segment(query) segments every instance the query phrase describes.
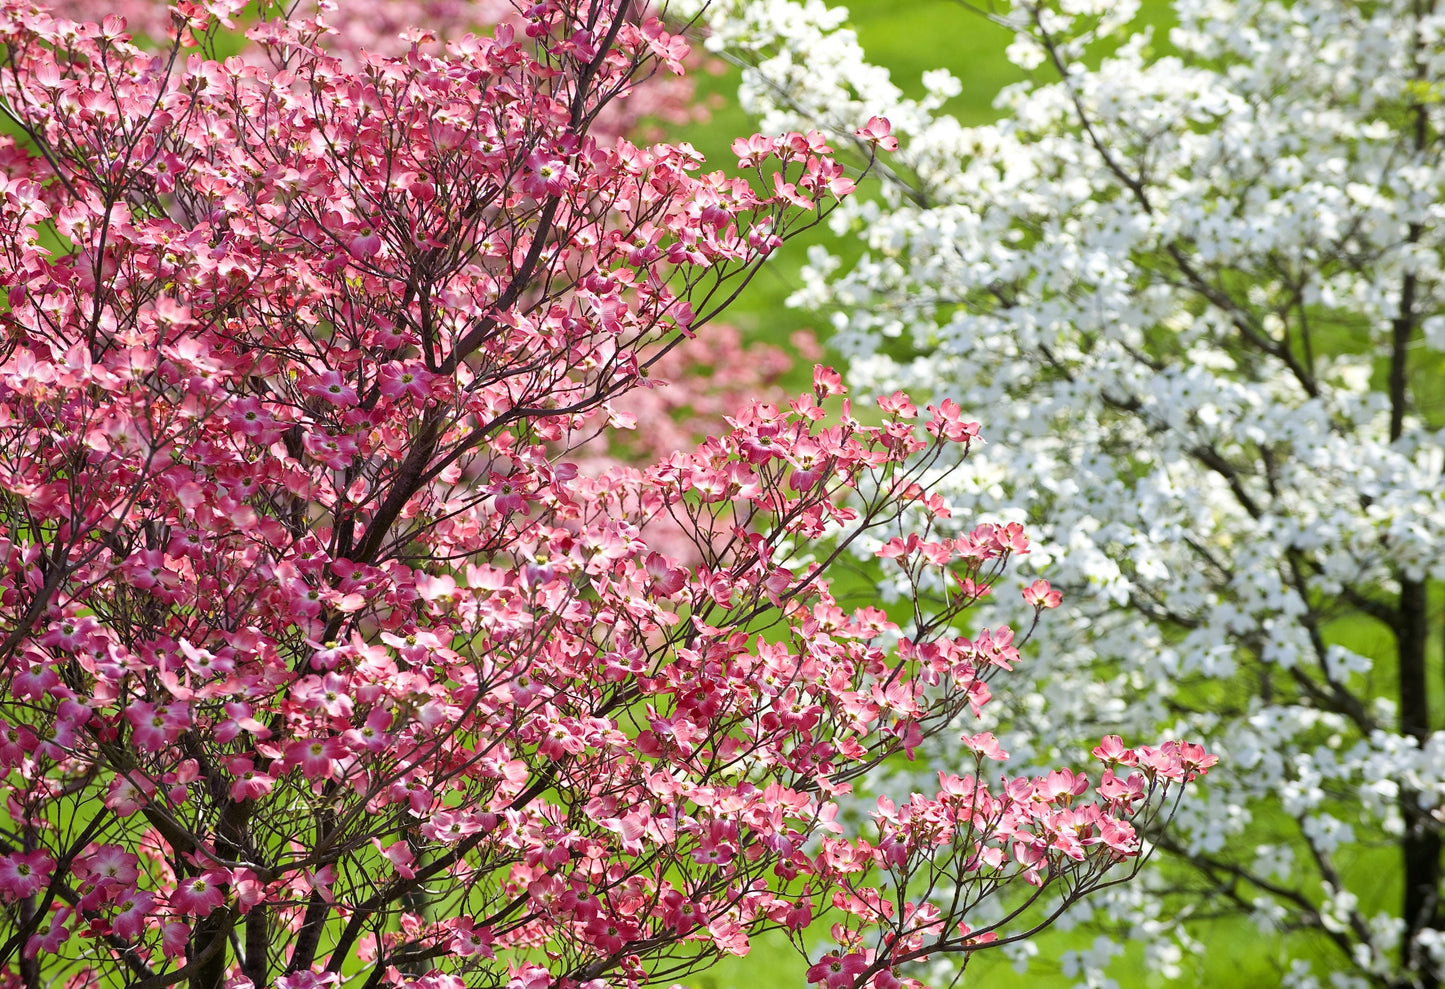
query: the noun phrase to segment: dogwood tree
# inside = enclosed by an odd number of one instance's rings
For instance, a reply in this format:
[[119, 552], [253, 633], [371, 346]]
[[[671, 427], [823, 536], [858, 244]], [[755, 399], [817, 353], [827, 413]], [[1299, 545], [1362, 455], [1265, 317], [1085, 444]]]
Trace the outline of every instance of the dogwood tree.
[[[795, 303], [829, 310], [858, 385], [940, 390], [990, 414], [993, 443], [940, 488], [965, 519], [1028, 520], [1040, 538], [1028, 566], [1066, 591], [1063, 617], [1043, 630], [1048, 646], [1000, 710], [1011, 748], [1025, 763], [1056, 758], [1092, 732], [1191, 731], [1207, 734], [1231, 768], [1187, 801], [1177, 833], [1159, 839], [1176, 863], [1106, 905], [1121, 932], [1191, 943], [1188, 916], [1240, 912], [1275, 936], [1286, 985], [1438, 986], [1445, 964], [1441, 831], [1445, 800], [1440, 584], [1445, 577], [1445, 292], [1441, 279], [1445, 104], [1445, 11], [1433, 2], [1178, 0], [1169, 37], [1124, 33], [1137, 3], [1024, 0], [983, 10], [1016, 31], [1008, 54], [1032, 79], [1000, 93], [998, 124], [966, 129], [940, 109], [959, 88], [946, 67], [923, 75], [923, 97], [909, 100], [865, 55], [840, 9], [778, 1], [714, 6], [712, 43], [744, 58], [743, 96], [769, 129], [817, 125], [841, 141], [872, 114], [889, 116], [901, 145], [876, 199], [848, 204], [832, 223], [862, 241], [862, 259], [846, 263], [818, 249]], [[1178, 971], [1179, 949], [1155, 943], [1155, 968]]]
[[[832, 949], [815, 958], [806, 978], [831, 986], [903, 986], [915, 960], [1025, 939], [1071, 901], [1129, 876], [1141, 839], [1214, 758], [1194, 743], [1098, 744], [1102, 772], [1001, 776], [998, 741], [975, 725], [926, 791], [881, 798], [866, 829], [844, 830], [834, 801], [857, 780], [984, 708], [994, 676], [1020, 660], [1009, 628], [962, 636], [956, 621], [1027, 542], [1018, 524], [984, 524], [945, 539], [901, 530], [903, 512], [946, 513], [919, 481], [975, 442], [978, 428], [949, 400], [920, 409], [899, 393], [871, 426], [821, 407], [843, 389], [831, 370], [788, 406], [748, 404], [715, 437], [645, 468], [581, 475], [566, 455], [572, 439], [622, 426], [619, 401], [720, 310], [785, 238], [824, 215], [854, 187], [818, 132], [740, 139], [737, 177], [705, 172], [688, 146], [638, 147], [597, 125], [656, 63], [677, 70], [687, 46], [627, 0], [529, 4], [490, 31], [391, 56], [329, 48], [324, 17], [253, 22], [246, 57], [207, 58], [238, 5], [183, 2], [172, 8], [169, 48], [137, 48], [120, 17], [79, 23], [11, 0], [0, 4], [0, 108], [13, 135], [0, 144], [0, 245], [7, 271], [0, 351], [0, 733], [0, 982], [7, 986], [250, 987], [589, 987], [667, 982], [780, 929], [799, 943], [813, 919], [831, 917]], [[845, 612], [828, 589], [829, 567], [870, 531], [920, 584], [946, 574], [953, 590], [908, 636], [875, 607]], [[692, 563], [665, 555], [650, 542], [658, 518], [686, 537]], [[1057, 601], [1042, 584], [1019, 607], [1036, 615]], [[860, 139], [888, 146], [887, 124], [871, 121]]]

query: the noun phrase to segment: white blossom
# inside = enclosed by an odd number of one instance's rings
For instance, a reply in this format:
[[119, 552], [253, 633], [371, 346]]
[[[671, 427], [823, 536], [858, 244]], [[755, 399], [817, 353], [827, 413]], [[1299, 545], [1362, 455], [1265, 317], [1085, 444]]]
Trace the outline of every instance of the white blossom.
[[[1017, 32], [1008, 55], [1037, 79], [1001, 91], [996, 125], [966, 128], [940, 110], [958, 83], [942, 70], [926, 74], [921, 101], [905, 98], [886, 70], [870, 64], [841, 8], [782, 0], [719, 0], [709, 8], [714, 44], [747, 62], [741, 97], [768, 130], [820, 127], [842, 148], [870, 115], [888, 116], [903, 146], [884, 160], [881, 193], [844, 204], [830, 222], [863, 251], [854, 262], [815, 248], [792, 303], [828, 313], [855, 389], [956, 397], [982, 421], [988, 442], [943, 483], [959, 520], [1027, 521], [1035, 544], [1016, 579], [1047, 578], [1065, 592], [1065, 607], [1046, 615], [1013, 692], [1000, 698], [989, 722], [1021, 766], [1049, 764], [1112, 732], [1131, 742], [1199, 736], [1221, 755], [1221, 766], [1180, 810], [1149, 894], [1099, 898], [1096, 910], [1148, 940], [1194, 948], [1187, 924], [1157, 922], [1184, 909], [1165, 876], [1235, 877], [1243, 907], [1265, 933], [1312, 926], [1331, 933], [1330, 986], [1411, 982], [1428, 969], [1445, 975], [1445, 940], [1428, 917], [1360, 914], [1381, 878], [1349, 867], [1365, 848], [1419, 841], [1445, 824], [1445, 738], [1441, 711], [1409, 723], [1423, 700], [1402, 678], [1422, 672], [1402, 644], [1426, 626], [1445, 574], [1445, 211], [1445, 14], [1410, 0], [1178, 0], [1168, 56], [1148, 30], [1123, 36], [1137, 3], [1018, 0], [1000, 14]], [[1023, 620], [1017, 596], [1000, 587], [982, 625]], [[1322, 972], [1292, 958], [1281, 984], [1320, 987]], [[1066, 956], [1075, 973], [1093, 979], [1093, 952]]]

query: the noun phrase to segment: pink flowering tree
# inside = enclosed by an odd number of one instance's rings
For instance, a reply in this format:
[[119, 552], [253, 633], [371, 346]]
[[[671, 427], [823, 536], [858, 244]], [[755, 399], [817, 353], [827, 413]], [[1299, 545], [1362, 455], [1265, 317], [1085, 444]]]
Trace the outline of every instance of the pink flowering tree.
[[[248, 58], [207, 59], [208, 39], [237, 12], [228, 3], [178, 3], [170, 48], [133, 47], [120, 17], [80, 24], [0, 1], [0, 107], [15, 137], [0, 145], [0, 246], [9, 275], [0, 328], [0, 773], [0, 978], [5, 986], [254, 987], [589, 987], [664, 982], [748, 949], [750, 936], [831, 920], [832, 944], [806, 976], [830, 987], [911, 985], [915, 962], [1026, 938], [1073, 900], [1131, 875], [1148, 836], [1213, 757], [1192, 743], [1099, 744], [1102, 771], [1001, 779], [997, 741], [969, 728], [933, 791], [880, 799], [866, 828], [845, 830], [836, 803], [853, 781], [980, 711], [991, 679], [1020, 661], [1010, 629], [959, 634], [956, 622], [1027, 542], [1019, 527], [986, 525], [944, 540], [930, 534], [948, 507], [920, 485], [978, 438], [954, 402], [921, 410], [897, 394], [867, 426], [853, 418], [831, 370], [790, 405], [748, 404], [699, 448], [589, 478], [566, 459], [570, 439], [620, 426], [623, 398], [712, 318], [791, 233], [821, 218], [853, 185], [817, 134], [740, 139], [737, 177], [706, 172], [688, 147], [638, 147], [595, 126], [657, 63], [676, 70], [686, 46], [626, 1], [531, 4], [487, 37], [464, 35], [437, 52], [333, 55], [317, 20], [257, 22]], [[917, 606], [906, 633], [875, 608], [845, 610], [829, 590], [828, 569], [865, 533], [915, 582]], [[649, 542], [659, 519], [688, 541], [688, 563]], [[1040, 584], [1021, 607], [1035, 618], [1059, 599]], [[875, 120], [859, 139], [887, 147], [887, 125]]]

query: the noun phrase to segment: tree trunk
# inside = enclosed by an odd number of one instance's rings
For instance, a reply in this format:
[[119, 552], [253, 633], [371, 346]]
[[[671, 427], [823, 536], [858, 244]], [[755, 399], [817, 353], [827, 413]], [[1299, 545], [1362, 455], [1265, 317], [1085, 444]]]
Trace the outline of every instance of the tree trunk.
[[[1434, 819], [1420, 807], [1418, 792], [1402, 788], [1399, 802], [1406, 829], [1401, 843], [1403, 874], [1403, 919], [1405, 923], [1401, 944], [1402, 959], [1409, 981], [1401, 983], [1401, 988], [1438, 989], [1440, 982], [1429, 959], [1415, 942], [1421, 930], [1440, 928], [1441, 840]], [[1399, 708], [1400, 730], [1423, 746], [1431, 733], [1426, 658], [1428, 627], [1428, 601], [1425, 581], [1402, 580], [1399, 615], [1396, 630], [1399, 677]]]

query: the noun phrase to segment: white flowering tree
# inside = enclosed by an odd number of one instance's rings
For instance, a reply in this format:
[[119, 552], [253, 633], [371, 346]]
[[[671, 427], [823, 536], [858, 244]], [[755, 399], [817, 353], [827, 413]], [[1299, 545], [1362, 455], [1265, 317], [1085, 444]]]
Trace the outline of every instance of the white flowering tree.
[[817, 126], [843, 141], [868, 116], [888, 116], [901, 143], [881, 193], [836, 212], [835, 230], [863, 240], [862, 259], [844, 262], [815, 247], [796, 304], [830, 312], [859, 387], [930, 389], [988, 413], [990, 445], [948, 489], [962, 517], [1024, 518], [1043, 540], [1030, 565], [1066, 594], [1031, 667], [1033, 688], [998, 706], [1015, 759], [1042, 764], [1102, 733], [1206, 735], [1221, 754], [1221, 769], [1183, 810], [1145, 893], [1121, 893], [1099, 918], [1130, 938], [1153, 939], [1153, 968], [1168, 973], [1191, 943], [1189, 916], [1248, 914], [1272, 940], [1287, 985], [1431, 987], [1445, 975], [1441, 821], [1445, 816], [1445, 668], [1440, 639], [1445, 556], [1445, 230], [1445, 11], [1429, 0], [1179, 0], [1168, 38], [1125, 31], [1138, 5], [1114, 0], [1021, 1], [983, 11], [1017, 30], [1009, 55], [1034, 78], [1001, 93], [997, 125], [966, 129], [941, 110], [958, 83], [944, 68], [924, 75], [925, 97], [906, 100], [882, 69], [869, 65], [843, 13], [816, 2], [719, 2], [712, 5], [713, 45], [746, 61], [743, 97], [769, 130]]

